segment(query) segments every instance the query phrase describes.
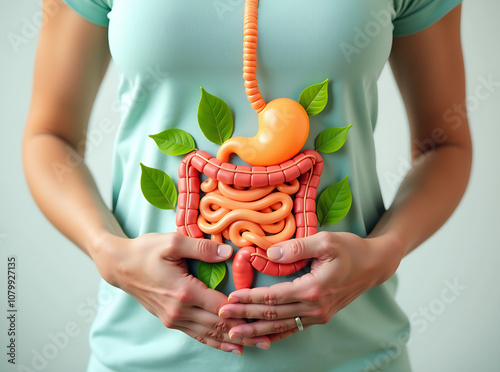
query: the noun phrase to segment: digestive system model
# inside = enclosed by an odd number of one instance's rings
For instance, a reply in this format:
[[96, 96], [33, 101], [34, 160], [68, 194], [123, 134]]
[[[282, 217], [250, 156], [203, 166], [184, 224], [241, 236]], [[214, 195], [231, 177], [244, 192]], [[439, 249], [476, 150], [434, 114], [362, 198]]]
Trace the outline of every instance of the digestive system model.
[[[233, 259], [233, 281], [236, 289], [251, 288], [254, 269], [268, 275], [279, 276], [292, 274], [304, 267], [308, 260], [287, 264], [278, 264], [267, 259], [266, 250], [271, 246], [292, 238], [301, 238], [311, 236], [317, 232], [318, 218], [316, 211], [316, 198], [324, 163], [318, 151], [310, 150], [301, 151], [309, 135], [309, 116], [321, 112], [326, 105], [328, 81], [311, 86], [303, 92], [298, 102], [288, 98], [278, 98], [266, 104], [260, 93], [257, 80], [258, 0], [247, 0], [245, 4], [244, 25], [244, 61], [243, 74], [247, 97], [258, 116], [259, 130], [255, 137], [230, 137], [232, 126], [227, 140], [222, 141], [216, 157], [194, 148], [194, 142], [190, 135], [178, 129], [171, 129], [153, 137], [162, 151], [170, 155], [178, 155], [190, 151], [183, 159], [179, 167], [178, 192], [178, 207], [176, 218], [177, 232], [199, 239], [208, 236], [221, 243], [228, 239], [238, 248]], [[346, 176], [343, 181], [329, 187], [320, 198], [318, 209], [322, 224], [336, 223], [345, 216], [349, 210], [352, 198]], [[175, 209], [175, 188], [167, 182], [163, 172], [143, 166], [141, 185], [146, 199], [159, 208]], [[316, 150], [333, 153], [345, 143], [349, 127], [331, 128], [321, 133], [316, 142]], [[225, 102], [202, 90], [201, 111], [203, 100], [211, 110], [213, 125], [221, 127], [223, 120], [217, 119], [224, 110]], [[230, 154], [235, 154], [250, 166], [230, 164]], [[163, 205], [154, 199], [155, 186], [163, 189], [157, 196], [164, 196], [168, 202]], [[203, 130], [203, 113], [199, 112], [200, 126]], [[210, 278], [202, 281], [213, 287]], [[208, 178], [201, 183], [200, 175], [204, 175]], [[212, 273], [213, 266], [209, 266], [209, 277]]]

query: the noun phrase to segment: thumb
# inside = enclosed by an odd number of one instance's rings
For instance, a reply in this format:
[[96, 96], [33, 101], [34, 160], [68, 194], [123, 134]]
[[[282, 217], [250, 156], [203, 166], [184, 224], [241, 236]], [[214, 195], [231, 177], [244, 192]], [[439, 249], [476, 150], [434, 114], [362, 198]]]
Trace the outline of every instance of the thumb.
[[280, 263], [292, 263], [302, 259], [329, 257], [333, 257], [333, 244], [332, 240], [335, 240], [333, 234], [328, 232], [321, 232], [309, 237], [289, 240], [270, 247], [267, 251], [267, 257], [272, 261]]
[[188, 237], [181, 234], [175, 233], [175, 234], [172, 240], [169, 252], [169, 258], [173, 259], [188, 258], [196, 259], [208, 262], [219, 262], [224, 261], [231, 257], [233, 250], [232, 246], [226, 244], [222, 244], [211, 240]]

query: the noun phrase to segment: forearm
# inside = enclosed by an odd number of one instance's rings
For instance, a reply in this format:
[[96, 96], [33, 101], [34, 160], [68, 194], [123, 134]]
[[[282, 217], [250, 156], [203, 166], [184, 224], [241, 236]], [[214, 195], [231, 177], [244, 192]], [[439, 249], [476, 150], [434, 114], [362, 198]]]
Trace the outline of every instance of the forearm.
[[[32, 133], [28, 131], [25, 135], [23, 146], [23, 158], [26, 177], [30, 189], [36, 202], [42, 211], [52, 224], [93, 259], [98, 254], [97, 250], [103, 245], [98, 241], [108, 234], [119, 236], [125, 236], [121, 228], [113, 215], [105, 204], [89, 171], [82, 158], [70, 144], [56, 135], [45, 133]], [[70, 163], [68, 159], [74, 159]]]
[[414, 159], [412, 167], [400, 186], [392, 204], [369, 235], [369, 237], [386, 236], [397, 240], [404, 256], [421, 244], [445, 223], [459, 203], [467, 186], [471, 166], [472, 152], [470, 144], [445, 144], [420, 155]]
[[[33, 92], [23, 140], [23, 161], [27, 183], [40, 209], [55, 226], [95, 261], [97, 250], [101, 245], [96, 241], [105, 233], [122, 236], [123, 232], [103, 201], [88, 169], [83, 161], [85, 137], [86, 130], [93, 104], [110, 59], [107, 29], [90, 23], [80, 17], [59, 0], [60, 9], [48, 22], [44, 22], [39, 39], [34, 71]], [[44, 6], [50, 6], [49, 2], [44, 2]]]
[[[403, 181], [392, 204], [371, 233], [369, 237], [386, 236], [399, 242], [401, 255], [409, 253], [430, 236], [448, 219], [458, 204], [467, 186], [471, 167], [472, 149], [468, 124], [466, 118], [457, 126], [445, 120], [443, 114], [456, 104], [465, 102], [465, 76], [460, 37], [460, 19], [461, 7], [457, 6], [439, 21], [426, 29], [410, 36], [394, 38], [390, 59], [392, 70], [401, 92], [408, 116], [412, 143], [412, 168]], [[432, 141], [434, 148], [423, 152], [415, 143]], [[437, 141], [435, 133], [439, 133]]]

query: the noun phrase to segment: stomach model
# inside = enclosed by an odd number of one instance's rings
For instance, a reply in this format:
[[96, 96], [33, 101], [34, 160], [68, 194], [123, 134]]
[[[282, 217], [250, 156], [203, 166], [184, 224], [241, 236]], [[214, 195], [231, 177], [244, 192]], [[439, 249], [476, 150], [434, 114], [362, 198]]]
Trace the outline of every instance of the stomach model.
[[[233, 126], [232, 114], [225, 102], [203, 90], [198, 115], [199, 126], [208, 139], [221, 145], [216, 156], [195, 149], [193, 137], [179, 129], [169, 129], [152, 137], [164, 153], [171, 155], [186, 154], [179, 167], [177, 225], [177, 232], [195, 238], [208, 237], [223, 244], [225, 238], [239, 248], [233, 259], [233, 281], [236, 289], [251, 288], [254, 269], [268, 275], [278, 276], [289, 275], [303, 268], [309, 260], [303, 260], [289, 264], [278, 264], [267, 259], [266, 250], [271, 246], [292, 238], [309, 237], [317, 232], [318, 218], [321, 225], [336, 223], [348, 213], [352, 200], [347, 178], [327, 188], [319, 198], [317, 216], [316, 209], [316, 198], [324, 163], [318, 151], [329, 153], [340, 149], [345, 143], [349, 127], [334, 127], [321, 132], [316, 141], [316, 150], [301, 151], [309, 135], [309, 115], [316, 115], [325, 108], [328, 98], [328, 80], [309, 87], [302, 92], [298, 102], [288, 98], [278, 98], [266, 104], [260, 93], [256, 77], [257, 17], [258, 1], [247, 0], [245, 11], [244, 38], [244, 77], [247, 96], [258, 115], [259, 129], [255, 137], [231, 137]], [[141, 186], [146, 199], [159, 208], [175, 209], [175, 198], [171, 196], [175, 189], [170, 178], [164, 172], [143, 166]], [[214, 279], [213, 265], [209, 264], [208, 276], [198, 271], [198, 277], [210, 287], [215, 287], [222, 278]], [[230, 154], [238, 155], [248, 166], [230, 164]], [[170, 200], [157, 202], [162, 196]], [[206, 180], [201, 182], [200, 175], [206, 176]]]

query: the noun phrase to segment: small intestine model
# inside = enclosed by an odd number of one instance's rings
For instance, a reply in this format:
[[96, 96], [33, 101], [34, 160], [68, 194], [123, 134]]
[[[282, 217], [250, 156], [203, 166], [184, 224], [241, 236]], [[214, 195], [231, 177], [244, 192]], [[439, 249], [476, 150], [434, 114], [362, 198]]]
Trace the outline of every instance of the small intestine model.
[[[324, 163], [319, 153], [313, 150], [302, 150], [309, 133], [309, 116], [321, 112], [326, 105], [328, 81], [310, 87], [303, 92], [298, 102], [288, 98], [278, 98], [266, 104], [260, 93], [257, 80], [257, 57], [256, 52], [258, 36], [257, 21], [259, 0], [246, 0], [244, 19], [244, 61], [243, 74], [247, 97], [258, 116], [259, 131], [253, 138], [243, 137], [228, 138], [221, 144], [216, 157], [204, 151], [191, 151], [183, 159], [179, 167], [178, 194], [178, 207], [176, 218], [177, 231], [187, 236], [198, 238], [210, 237], [217, 242], [231, 241], [238, 249], [233, 259], [233, 281], [236, 289], [250, 288], [253, 280], [254, 269], [268, 275], [280, 276], [293, 274], [307, 265], [308, 259], [288, 264], [278, 264], [267, 259], [266, 250], [271, 246], [290, 239], [307, 237], [317, 233], [316, 198]], [[321, 133], [320, 147], [327, 148], [334, 142], [344, 141], [349, 127], [343, 128], [332, 128], [334, 133]], [[350, 204], [338, 207], [339, 200], [327, 205], [321, 223], [331, 221], [329, 214], [332, 210], [342, 217], [347, 214]], [[346, 185], [349, 197], [348, 183], [334, 185], [333, 197], [342, 199], [342, 187]], [[233, 153], [249, 165], [235, 165], [230, 163], [230, 157]], [[206, 176], [207, 180], [200, 182], [201, 175]], [[211, 96], [212, 100], [219, 98]]]
[[[239, 248], [233, 260], [233, 278], [236, 289], [251, 287], [253, 276], [253, 268], [268, 275], [289, 275], [301, 269], [307, 264], [307, 259], [290, 264], [279, 264], [268, 260], [265, 252], [270, 246], [292, 238], [294, 234], [296, 238], [306, 237], [317, 233], [317, 221], [315, 199], [323, 167], [321, 156], [315, 151], [307, 150], [280, 164], [269, 166], [236, 166], [218, 159], [203, 151], [199, 151], [186, 155], [179, 168], [179, 193], [177, 219], [177, 231], [185, 235], [203, 239], [204, 234], [211, 234], [212, 239], [222, 243], [224, 238], [230, 241]], [[200, 172], [208, 176], [208, 180], [200, 184]], [[206, 194], [200, 201], [199, 193], [200, 189]]]

